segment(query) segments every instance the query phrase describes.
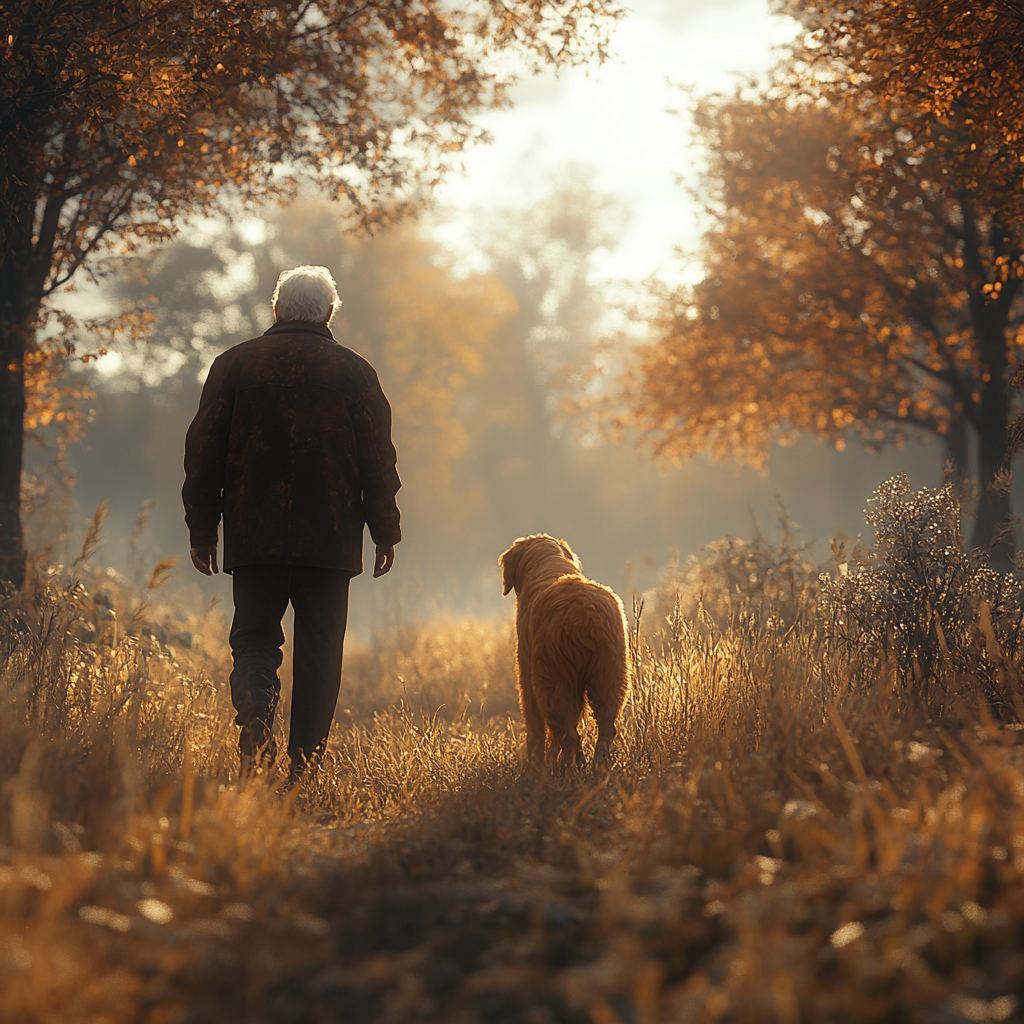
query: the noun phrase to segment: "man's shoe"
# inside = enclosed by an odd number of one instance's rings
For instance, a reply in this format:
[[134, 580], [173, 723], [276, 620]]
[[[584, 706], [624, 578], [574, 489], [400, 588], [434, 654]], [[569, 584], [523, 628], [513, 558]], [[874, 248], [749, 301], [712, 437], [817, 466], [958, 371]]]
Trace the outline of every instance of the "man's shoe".
[[240, 776], [244, 779], [266, 774], [277, 759], [277, 743], [269, 725], [262, 721], [258, 720], [249, 726], [243, 726], [240, 732], [239, 741]]

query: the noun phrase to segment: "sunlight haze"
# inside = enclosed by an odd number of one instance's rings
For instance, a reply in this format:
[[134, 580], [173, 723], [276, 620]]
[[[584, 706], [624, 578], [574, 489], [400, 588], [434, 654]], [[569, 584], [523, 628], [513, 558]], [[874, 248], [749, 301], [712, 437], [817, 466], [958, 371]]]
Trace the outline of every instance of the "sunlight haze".
[[492, 134], [492, 144], [473, 147], [464, 155], [465, 176], [453, 175], [437, 194], [437, 204], [454, 219], [438, 228], [438, 235], [459, 254], [472, 259], [475, 208], [526, 206], [547, 183], [548, 177], [571, 165], [594, 169], [594, 188], [620, 202], [630, 219], [619, 243], [601, 262], [600, 273], [610, 278], [692, 280], [700, 271], [677, 260], [676, 248], [693, 248], [698, 240], [697, 211], [685, 188], [697, 183], [702, 157], [689, 146], [686, 88], [697, 94], [729, 92], [746, 78], [763, 76], [779, 58], [774, 48], [793, 40], [798, 25], [790, 18], [771, 15], [765, 0], [638, 0], [620, 24], [612, 41], [612, 58], [606, 64], [525, 78], [510, 90], [511, 108], [485, 114], [478, 122]]

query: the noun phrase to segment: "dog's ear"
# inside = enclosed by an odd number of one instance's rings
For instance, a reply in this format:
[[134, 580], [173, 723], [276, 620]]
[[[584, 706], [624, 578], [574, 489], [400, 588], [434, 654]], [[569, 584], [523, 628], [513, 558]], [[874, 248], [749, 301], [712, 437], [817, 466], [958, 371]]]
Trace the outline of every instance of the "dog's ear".
[[560, 539], [558, 542], [564, 554], [574, 565], [578, 571], [582, 572], [582, 565], [580, 560], [570, 547], [565, 540]]
[[516, 585], [516, 579], [523, 548], [517, 541], [499, 557], [499, 564], [502, 574], [503, 596], [507, 596]]

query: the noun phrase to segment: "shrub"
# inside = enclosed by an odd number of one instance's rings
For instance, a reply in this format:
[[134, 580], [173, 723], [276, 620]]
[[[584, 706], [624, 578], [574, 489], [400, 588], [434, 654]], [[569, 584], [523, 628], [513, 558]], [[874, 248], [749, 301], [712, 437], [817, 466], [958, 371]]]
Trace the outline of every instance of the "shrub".
[[658, 588], [659, 610], [664, 618], [677, 614], [692, 620], [702, 611], [720, 624], [727, 622], [740, 610], [763, 617], [773, 617], [788, 626], [812, 613], [817, 601], [819, 570], [811, 554], [811, 544], [797, 544], [794, 531], [795, 526], [781, 509], [782, 540], [775, 546], [758, 529], [751, 540], [727, 536], [708, 544], [689, 557], [681, 567], [674, 560], [663, 575]]
[[1017, 576], [992, 570], [982, 552], [964, 550], [960, 524], [960, 509], [949, 486], [912, 492], [906, 474], [898, 474], [877, 487], [869, 499], [864, 519], [876, 532], [876, 543], [866, 556], [852, 563], [840, 562], [838, 579], [822, 574], [820, 611], [827, 645], [861, 656], [859, 665], [874, 666], [880, 656], [894, 661], [904, 682], [917, 686], [925, 695], [936, 682], [947, 692], [951, 667], [955, 674], [976, 675], [999, 704], [1004, 698], [997, 676], [1006, 655], [1016, 655], [1019, 650], [1023, 590]]

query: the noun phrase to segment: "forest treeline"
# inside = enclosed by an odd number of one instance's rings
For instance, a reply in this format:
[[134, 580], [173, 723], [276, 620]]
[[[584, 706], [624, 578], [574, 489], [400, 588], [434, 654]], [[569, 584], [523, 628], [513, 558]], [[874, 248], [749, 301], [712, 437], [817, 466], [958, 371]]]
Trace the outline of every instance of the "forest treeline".
[[[5, 580], [20, 582], [25, 552], [20, 518], [24, 425], [81, 424], [83, 379], [63, 371], [106, 343], [54, 301], [72, 279], [113, 277], [141, 264], [140, 286], [121, 285], [126, 311], [105, 327], [149, 349], [139, 372], [180, 381], [181, 401], [217, 348], [265, 326], [259, 306], [279, 265], [322, 259], [346, 280], [340, 336], [381, 364], [400, 406], [409, 496], [433, 535], [484, 552], [501, 546], [518, 523], [556, 518], [549, 497], [570, 470], [553, 414], [561, 398], [617, 436], [638, 436], [653, 454], [673, 461], [699, 454], [762, 465], [771, 446], [805, 436], [879, 449], [927, 435], [940, 440], [946, 471], [974, 518], [973, 542], [1004, 567], [1014, 556], [1011, 472], [1020, 436], [1013, 396], [1021, 344], [1024, 235], [1018, 3], [858, 4], [842, 12], [810, 0], [784, 5], [803, 29], [766, 81], [741, 84], [732, 96], [696, 97], [691, 111], [694, 139], [709, 159], [695, 193], [706, 213], [699, 284], [675, 289], [652, 287], [637, 308], [648, 344], [613, 338], [593, 348], [608, 299], [595, 295], [590, 256], [608, 243], [594, 199], [579, 180], [528, 212], [512, 211], [491, 235], [489, 274], [462, 275], [406, 216], [426, 203], [455, 152], [478, 137], [474, 114], [503, 102], [514, 71], [499, 75], [493, 59], [500, 51], [518, 71], [604, 59], [619, 9], [606, 1], [477, 3], [457, 12], [425, 0], [416, 4], [218, 5], [216, 19], [141, 0], [108, 6], [54, 1], [0, 4], [11, 25], [4, 52], [2, 280], [4, 362], [0, 465], [0, 556]], [[175, 234], [189, 215], [222, 213], [241, 198], [294, 199], [308, 197], [270, 216], [273, 238], [261, 245], [231, 232], [206, 248]], [[623, 472], [591, 472], [587, 487], [628, 491], [635, 457], [622, 455]], [[320, 207], [302, 191], [303, 181], [339, 203]], [[494, 532], [466, 527], [486, 518]]]
[[227, 201], [294, 198], [303, 183], [339, 201], [347, 216], [364, 227], [387, 225], [422, 205], [463, 147], [483, 137], [475, 116], [506, 102], [506, 88], [517, 73], [605, 57], [609, 32], [622, 12], [608, 0], [525, 0], [510, 6], [497, 0], [480, 0], [455, 6], [430, 0], [346, 0], [269, 4], [252, 0], [201, 1], [131, 0], [99, 5], [91, 0], [4, 0], [0, 5], [0, 317], [0, 564], [0, 580], [20, 585], [26, 572], [20, 501], [25, 416], [38, 392], [55, 404], [61, 397], [51, 382], [69, 356], [88, 354], [76, 325], [49, 300], [70, 282], [114, 271], [122, 257], [169, 240], [189, 214], [215, 214]]
[[792, 443], [799, 434], [816, 436], [842, 448], [851, 439], [875, 448], [902, 443], [911, 433], [934, 435], [945, 444], [947, 473], [960, 494], [975, 499], [973, 542], [1005, 567], [1014, 555], [1011, 472], [1021, 435], [1013, 400], [1024, 339], [1024, 186], [1024, 113], [1019, 43], [1024, 11], [1016, 2], [927, 4], [894, 0], [837, 7], [814, 0], [794, 0], [783, 6], [805, 29], [766, 83], [741, 83], [732, 96], [697, 97], [692, 106], [694, 141], [708, 152], [708, 166], [695, 194], [710, 222], [699, 256], [705, 274], [697, 286], [662, 292], [651, 324], [655, 338], [628, 369], [623, 383], [595, 401], [613, 428], [637, 428], [661, 455], [675, 459], [699, 452], [761, 464], [771, 442]]

